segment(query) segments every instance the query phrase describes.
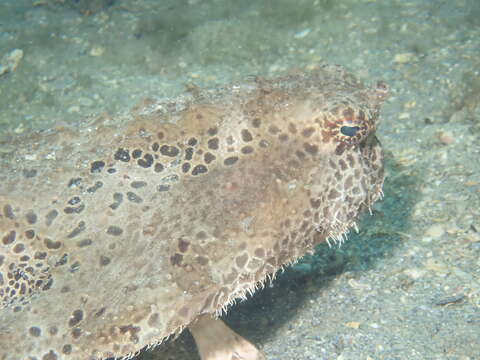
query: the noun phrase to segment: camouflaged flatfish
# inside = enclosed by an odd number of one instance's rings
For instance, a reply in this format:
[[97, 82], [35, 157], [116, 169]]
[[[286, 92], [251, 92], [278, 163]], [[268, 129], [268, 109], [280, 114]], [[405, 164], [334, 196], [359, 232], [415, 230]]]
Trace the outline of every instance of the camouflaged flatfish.
[[253, 291], [283, 266], [312, 251], [317, 243], [330, 239], [341, 239], [363, 209], [367, 209], [380, 197], [383, 180], [382, 150], [375, 136], [380, 106], [387, 94], [386, 85], [380, 82], [369, 88], [339, 66], [321, 66], [315, 71], [289, 75], [272, 80], [256, 79], [212, 90], [194, 89], [179, 97], [160, 101], [147, 100], [127, 114], [115, 117], [103, 116], [84, 125], [60, 128], [11, 139], [5, 144], [16, 151], [0, 154], [0, 359], [77, 360], [130, 356], [146, 346], [156, 344], [187, 327], [201, 314], [220, 314], [229, 304]]

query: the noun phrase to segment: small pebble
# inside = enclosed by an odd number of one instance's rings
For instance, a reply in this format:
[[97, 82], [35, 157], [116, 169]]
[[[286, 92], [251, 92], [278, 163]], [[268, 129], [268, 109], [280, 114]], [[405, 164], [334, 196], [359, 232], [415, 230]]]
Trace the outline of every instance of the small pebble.
[[398, 64], [405, 64], [411, 62], [413, 59], [414, 61], [415, 55], [412, 53], [399, 53], [401, 54], [396, 54], [393, 61]]
[[15, 71], [19, 64], [24, 54], [23, 50], [19, 49], [14, 49], [6, 56], [7, 64], [11, 72]]
[[80, 111], [80, 107], [78, 105], [74, 105], [70, 107], [67, 110], [68, 113], [79, 113]]
[[432, 260], [434, 259], [430, 259], [426, 261], [425, 266], [426, 269], [433, 271], [438, 274], [441, 275], [446, 274], [448, 271], [449, 270], [447, 266], [444, 264], [438, 261]]
[[37, 155], [35, 154], [26, 154], [24, 158], [26, 159], [24, 160], [33, 161], [37, 160]]
[[8, 154], [13, 152], [17, 149], [14, 146], [5, 144], [1, 144], [3, 145], [0, 145], [0, 154]]
[[410, 269], [406, 269], [403, 273], [413, 279], [418, 279], [424, 276], [426, 272], [425, 270], [416, 268], [412, 268]]
[[24, 125], [25, 124], [21, 123], [14, 129], [14, 133], [19, 134], [23, 133], [25, 130]]
[[308, 28], [305, 29], [299, 32], [294, 35], [294, 38], [299, 39], [306, 37], [310, 32], [311, 30]]
[[431, 226], [426, 230], [425, 235], [432, 238], [438, 238], [442, 236], [445, 232], [444, 226], [441, 224], [435, 224]]
[[358, 322], [347, 322], [345, 325], [350, 328], [354, 329], [358, 329], [360, 327], [360, 323]]
[[89, 55], [91, 56], [98, 57], [103, 55], [106, 49], [100, 46], [95, 46], [90, 50]]
[[8, 72], [12, 72], [15, 71], [24, 55], [24, 51], [20, 49], [14, 49], [8, 53], [4, 55], [0, 62], [0, 76]]
[[454, 137], [448, 132], [442, 131], [438, 133], [438, 137], [441, 143], [445, 145], [449, 145], [453, 143], [454, 143]]

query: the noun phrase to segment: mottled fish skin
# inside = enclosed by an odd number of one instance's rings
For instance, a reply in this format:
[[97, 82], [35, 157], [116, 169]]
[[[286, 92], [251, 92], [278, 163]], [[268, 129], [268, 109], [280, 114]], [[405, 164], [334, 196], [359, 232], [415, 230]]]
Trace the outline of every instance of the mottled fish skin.
[[213, 90], [196, 90], [173, 99], [145, 102], [126, 115], [113, 117], [101, 116], [95, 121], [75, 128], [61, 128], [12, 139], [7, 143], [17, 151], [0, 155], [0, 359], [79, 360], [129, 356], [147, 345], [157, 344], [186, 327], [201, 313], [222, 313], [229, 304], [251, 292], [284, 265], [294, 261], [327, 239], [339, 239], [354, 224], [359, 213], [380, 197], [383, 180], [382, 151], [374, 133], [378, 124], [380, 107], [388, 92], [383, 82], [369, 89], [340, 66], [321, 66], [316, 71], [294, 74], [272, 80], [257, 79]]

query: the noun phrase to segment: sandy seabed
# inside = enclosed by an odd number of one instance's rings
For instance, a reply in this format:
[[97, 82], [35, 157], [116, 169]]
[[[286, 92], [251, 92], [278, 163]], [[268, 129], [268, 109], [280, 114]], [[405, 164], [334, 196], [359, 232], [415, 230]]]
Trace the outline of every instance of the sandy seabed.
[[[146, 0], [117, 1], [19, 0], [0, 3], [0, 138], [65, 123], [74, 124], [103, 111], [114, 113], [128, 110], [143, 98], [171, 96], [183, 91], [188, 83], [207, 87], [256, 75], [272, 77], [294, 69], [311, 69], [321, 63], [340, 63], [368, 83], [381, 78], [391, 86], [391, 95], [383, 108], [383, 120], [377, 133], [386, 151], [385, 199], [375, 205], [372, 216], [363, 216], [358, 234], [351, 234], [341, 248], [321, 245], [314, 256], [308, 256], [246, 302], [232, 308], [226, 320], [234, 329], [260, 346], [270, 360], [355, 360], [480, 359], [480, 10], [479, 0], [438, 1], [312, 0], [228, 1], [210, 0], [166, 1]], [[137, 360], [197, 360], [192, 338], [184, 333], [178, 340], [139, 355]], [[0, 152], [11, 151], [0, 144]]]

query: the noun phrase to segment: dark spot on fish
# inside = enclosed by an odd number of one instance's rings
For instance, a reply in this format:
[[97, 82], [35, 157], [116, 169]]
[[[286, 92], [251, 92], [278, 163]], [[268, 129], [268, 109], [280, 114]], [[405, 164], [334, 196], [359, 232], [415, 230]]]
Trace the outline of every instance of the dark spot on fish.
[[183, 173], [187, 173], [190, 169], [191, 168], [191, 164], [187, 162], [186, 162], [182, 164], [182, 171]]
[[76, 196], [72, 198], [68, 201], [68, 202], [69, 205], [73, 205], [72, 206], [77, 204], [81, 202], [81, 201], [80, 197]]
[[72, 238], [77, 236], [86, 229], [86, 226], [84, 221], [80, 221], [76, 227], [76, 228], [71, 231], [67, 236], [67, 238]]
[[139, 196], [133, 192], [127, 192], [127, 199], [130, 201], [138, 204], [143, 202], [143, 199]]
[[138, 159], [137, 162], [138, 165], [144, 168], [148, 168], [152, 166], [154, 161], [154, 159], [152, 155], [147, 153], [147, 154], [144, 155], [142, 159]]
[[15, 219], [15, 216], [12, 208], [11, 205], [7, 204], [5, 205], [4, 205], [3, 209], [5, 217], [11, 219], [11, 220]]
[[88, 188], [87, 187], [87, 192], [89, 193], [93, 193], [95, 192], [103, 186], [103, 183], [101, 181], [97, 181], [94, 185]]
[[178, 155], [180, 151], [179, 150], [177, 147], [168, 145], [162, 145], [160, 149], [160, 153], [165, 156], [172, 157], [174, 157]]
[[142, 154], [142, 150], [138, 149], [136, 149], [132, 151], [132, 158], [136, 159], [140, 158]]
[[119, 236], [123, 233], [123, 229], [117, 226], [109, 226], [106, 232], [107, 232], [107, 234], [114, 236]]
[[208, 170], [206, 166], [200, 164], [195, 166], [192, 171], [192, 175], [196, 176], [197, 175], [202, 174], [207, 172]]
[[185, 253], [188, 249], [190, 243], [182, 238], [180, 238], [178, 242], [178, 247], [180, 251], [180, 252]]
[[58, 211], [54, 209], [50, 211], [49, 211], [46, 216], [46, 225], [49, 226], [50, 226], [58, 215]]
[[116, 210], [121, 204], [123, 200], [123, 194], [117, 192], [113, 194], [114, 203], [113, 203], [109, 206], [112, 210]]
[[254, 152], [254, 148], [251, 146], [244, 146], [241, 150], [242, 153], [245, 154], [250, 154]]
[[231, 165], [235, 164], [238, 160], [239, 158], [235, 156], [227, 158], [224, 161], [224, 165], [230, 166]]
[[29, 332], [31, 336], [38, 337], [41, 335], [41, 329], [39, 327], [33, 326], [29, 328]]
[[72, 331], [72, 336], [74, 339], [78, 339], [82, 334], [82, 330], [79, 328], [74, 328]]
[[211, 127], [213, 128], [209, 128], [207, 131], [208, 135], [213, 136], [217, 134], [218, 133], [218, 129], [215, 127]]
[[212, 154], [210, 152], [206, 152], [204, 155], [204, 160], [206, 164], [209, 164], [217, 158]]
[[44, 241], [45, 246], [49, 249], [54, 250], [56, 250], [60, 248], [62, 244], [60, 241], [54, 241], [48, 238], [45, 238]]
[[178, 253], [175, 253], [172, 257], [171, 255], [170, 261], [173, 267], [174, 266], [181, 265], [183, 259], [183, 255]]
[[67, 214], [78, 214], [82, 212], [84, 210], [85, 206], [84, 204], [81, 204], [77, 207], [68, 207], [64, 208], [64, 213]]
[[118, 149], [114, 155], [114, 159], [117, 160], [124, 162], [126, 162], [130, 161], [130, 155], [128, 150], [122, 148], [118, 148]]
[[100, 173], [105, 166], [105, 162], [103, 161], [95, 161], [91, 163], [90, 173]]
[[108, 266], [106, 265], [110, 264], [111, 260], [109, 257], [102, 255], [100, 257], [100, 265], [103, 266]]
[[138, 189], [146, 186], [148, 184], [144, 181], [134, 181], [130, 184], [132, 188]]
[[15, 245], [13, 249], [13, 252], [17, 254], [23, 252], [25, 249], [25, 245], [21, 243], [19, 243]]
[[219, 139], [217, 138], [211, 138], [213, 139], [209, 139], [207, 143], [208, 148], [212, 150], [217, 150], [219, 147]]
[[164, 167], [161, 163], [156, 163], [154, 167], [154, 171], [158, 173], [162, 171], [163, 171]]
[[157, 191], [162, 192], [168, 191], [170, 189], [170, 185], [166, 185], [160, 184], [162, 185], [158, 185], [157, 190]]
[[61, 266], [67, 263], [68, 259], [68, 254], [63, 254], [63, 256], [57, 261], [56, 262], [54, 265], [56, 267]]
[[88, 238], [81, 240], [77, 242], [77, 246], [80, 247], [84, 247], [88, 246], [92, 244], [92, 240]]
[[72, 345], [68, 344], [65, 344], [62, 349], [62, 353], [67, 355], [71, 354], [72, 350]]
[[8, 245], [14, 242], [16, 238], [16, 232], [12, 230], [5, 235], [2, 240], [4, 245]]
[[69, 188], [74, 187], [80, 186], [81, 184], [82, 179], [80, 178], [72, 178], [71, 180], [70, 178], [68, 185], [67, 185]]
[[28, 223], [32, 225], [36, 223], [37, 221], [37, 215], [32, 211], [28, 211], [26, 215], [26, 219]]
[[191, 147], [190, 147], [185, 150], [185, 160], [192, 160], [194, 151], [195, 150]]
[[243, 129], [241, 132], [241, 136], [243, 141], [245, 142], [249, 142], [253, 140], [253, 138], [251, 134], [247, 129]]

